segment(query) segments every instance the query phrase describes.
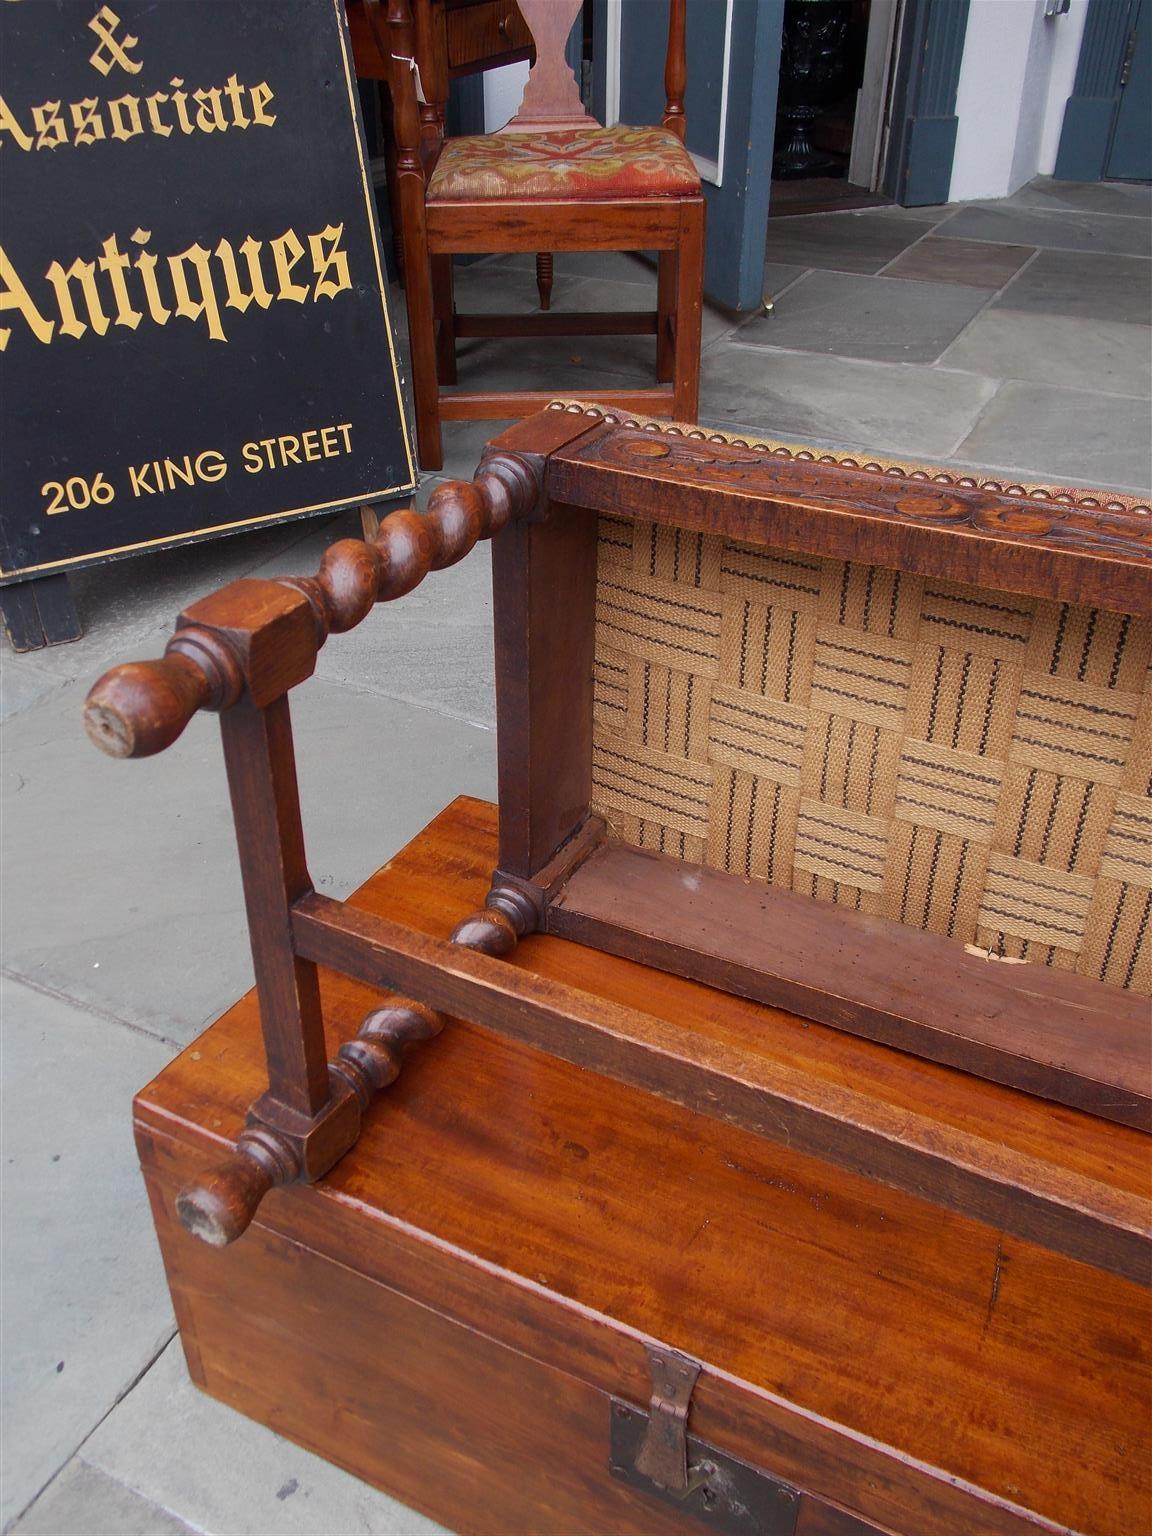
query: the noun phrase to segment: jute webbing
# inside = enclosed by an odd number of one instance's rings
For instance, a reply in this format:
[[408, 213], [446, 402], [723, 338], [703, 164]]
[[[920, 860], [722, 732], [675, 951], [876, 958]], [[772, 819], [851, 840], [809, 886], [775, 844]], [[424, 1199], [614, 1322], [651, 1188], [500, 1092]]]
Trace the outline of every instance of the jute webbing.
[[623, 840], [936, 932], [1005, 956], [1067, 969], [1152, 994], [1152, 624], [1125, 616], [841, 561], [754, 548], [708, 536], [606, 516], [600, 531], [595, 671], [594, 807]]

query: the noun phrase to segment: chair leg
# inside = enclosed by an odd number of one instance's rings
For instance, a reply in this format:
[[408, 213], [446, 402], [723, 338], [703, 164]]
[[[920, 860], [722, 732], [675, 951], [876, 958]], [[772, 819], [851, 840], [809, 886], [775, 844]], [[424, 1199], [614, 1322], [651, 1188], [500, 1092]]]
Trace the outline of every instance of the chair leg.
[[440, 384], [456, 384], [457, 377], [452, 255], [431, 256], [431, 270], [436, 332], [437, 375]]
[[677, 271], [677, 251], [668, 250], [658, 252], [657, 306], [658, 314], [656, 376], [659, 383], [671, 382], [674, 377], [675, 346], [674, 341]]
[[436, 355], [435, 320], [429, 259], [416, 249], [413, 242], [406, 242], [406, 294], [413, 392], [416, 422], [417, 454], [421, 469], [434, 470], [442, 468], [443, 456]]
[[704, 255], [705, 207], [702, 201], [682, 204], [679, 247], [677, 257], [674, 389], [673, 420], [693, 422], [698, 414], [702, 313], [702, 287]]
[[553, 283], [554, 260], [552, 252], [538, 252], [536, 256], [536, 277], [539, 299], [539, 306], [542, 311], [550, 311], [550, 302]]

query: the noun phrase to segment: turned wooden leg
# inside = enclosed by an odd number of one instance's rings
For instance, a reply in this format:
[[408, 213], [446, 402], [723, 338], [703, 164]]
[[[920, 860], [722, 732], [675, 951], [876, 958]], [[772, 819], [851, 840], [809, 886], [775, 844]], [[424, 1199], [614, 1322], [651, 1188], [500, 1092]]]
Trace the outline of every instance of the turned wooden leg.
[[554, 271], [554, 260], [552, 252], [539, 252], [536, 256], [536, 277], [539, 299], [539, 306], [542, 311], [549, 311]]
[[455, 322], [452, 255], [434, 255], [431, 259], [431, 269], [435, 318], [437, 370], [440, 384], [448, 385], [457, 383]]
[[692, 423], [697, 418], [700, 374], [705, 218], [704, 203], [685, 202], [681, 209], [681, 237], [677, 259], [673, 420]]
[[677, 253], [673, 251], [659, 251], [658, 257], [657, 300], [657, 356], [656, 373], [657, 381], [663, 383], [671, 382], [674, 376], [675, 352], [674, 325], [675, 321], [677, 270]]
[[413, 398], [416, 418], [417, 451], [420, 467], [426, 470], [442, 469], [443, 459], [434, 311], [429, 258], [425, 254], [409, 247], [406, 268], [406, 289]]

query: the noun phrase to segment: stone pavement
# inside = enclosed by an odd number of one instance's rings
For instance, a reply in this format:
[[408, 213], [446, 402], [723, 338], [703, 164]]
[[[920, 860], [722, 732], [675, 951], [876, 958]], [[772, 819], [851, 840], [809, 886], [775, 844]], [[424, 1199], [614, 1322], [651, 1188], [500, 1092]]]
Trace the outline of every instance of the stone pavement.
[[[3, 1442], [0, 1525], [26, 1536], [291, 1536], [416, 1536], [435, 1525], [194, 1391], [187, 1381], [130, 1137], [130, 1097], [249, 984], [251, 972], [215, 722], [200, 716], [173, 750], [157, 761], [113, 763], [87, 746], [78, 714], [87, 686], [114, 662], [158, 654], [183, 603], [239, 576], [313, 571], [327, 542], [358, 531], [353, 516], [262, 531], [79, 574], [73, 584], [88, 634], [75, 645], [0, 661], [3, 848]], [[796, 216], [771, 223], [765, 280], [774, 312], [749, 318], [707, 310], [701, 416], [705, 423], [830, 446], [892, 452], [1003, 471], [1018, 478], [1078, 480], [1145, 491], [1152, 487], [1149, 404], [1152, 196], [1148, 187], [1036, 184], [995, 205]], [[315, 678], [293, 697], [311, 871], [324, 892], [345, 895], [457, 793], [495, 795], [488, 554], [483, 545], [465, 561], [325, 647]], [[514, 381], [577, 396], [651, 373], [653, 343], [621, 339], [461, 344], [461, 380], [472, 386]], [[634, 257], [557, 256], [556, 307], [644, 307], [652, 271]], [[533, 305], [532, 258], [502, 258], [462, 269], [460, 307]], [[493, 423], [448, 426], [446, 475], [470, 477]]]

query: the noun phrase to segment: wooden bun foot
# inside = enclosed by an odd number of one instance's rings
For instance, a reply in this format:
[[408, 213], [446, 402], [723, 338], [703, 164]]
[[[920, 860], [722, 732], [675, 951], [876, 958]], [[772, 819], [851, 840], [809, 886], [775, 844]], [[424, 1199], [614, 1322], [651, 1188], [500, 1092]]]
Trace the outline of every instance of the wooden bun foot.
[[451, 936], [450, 942], [494, 956], [505, 956], [514, 950], [520, 938], [537, 927], [539, 922], [539, 911], [532, 898], [524, 891], [512, 885], [496, 884], [489, 893], [483, 909], [458, 923]]
[[[298, 1181], [315, 1182], [357, 1141], [364, 1114], [378, 1093], [397, 1079], [405, 1052], [414, 1043], [434, 1037], [443, 1027], [443, 1017], [423, 1005], [396, 998], [366, 1017], [356, 1038], [344, 1044], [328, 1070], [335, 1090], [327, 1108], [295, 1136], [256, 1122], [243, 1131], [233, 1152], [223, 1163], [196, 1178], [176, 1196], [178, 1219], [189, 1233], [218, 1248], [235, 1241], [250, 1225], [264, 1196], [273, 1188]], [[251, 1113], [255, 1120], [261, 1110], [262, 1100]]]
[[249, 1226], [263, 1197], [271, 1188], [293, 1181], [300, 1174], [300, 1162], [293, 1147], [282, 1137], [273, 1132], [257, 1128], [244, 1131], [238, 1141], [235, 1150], [222, 1164], [201, 1175], [179, 1192], [176, 1201], [177, 1216], [190, 1233], [213, 1246], [224, 1247], [237, 1239]]

